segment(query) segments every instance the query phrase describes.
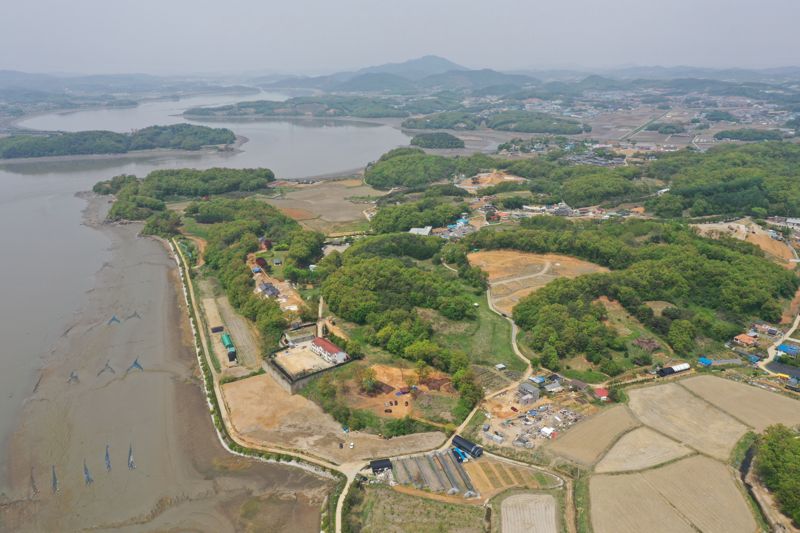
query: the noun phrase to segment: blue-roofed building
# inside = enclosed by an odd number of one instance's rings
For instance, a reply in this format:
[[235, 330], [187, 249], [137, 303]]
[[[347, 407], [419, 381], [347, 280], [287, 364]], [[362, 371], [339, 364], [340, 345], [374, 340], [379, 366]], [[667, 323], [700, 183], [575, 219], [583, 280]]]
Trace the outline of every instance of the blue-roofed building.
[[778, 346], [777, 350], [782, 352], [788, 355], [793, 357], [797, 356], [800, 351], [800, 347], [792, 344], [787, 344], [785, 343]]
[[698, 361], [698, 364], [704, 367], [708, 367], [712, 365], [713, 363], [714, 362], [710, 359], [705, 357], [700, 357]]

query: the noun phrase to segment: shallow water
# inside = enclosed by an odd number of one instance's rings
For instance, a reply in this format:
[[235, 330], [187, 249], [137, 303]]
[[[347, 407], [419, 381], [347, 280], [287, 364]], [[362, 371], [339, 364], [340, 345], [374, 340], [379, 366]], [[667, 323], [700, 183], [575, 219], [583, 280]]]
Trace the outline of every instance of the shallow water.
[[[229, 166], [241, 168], [261, 166], [271, 167], [279, 178], [296, 178], [335, 172], [360, 167], [394, 147], [407, 144], [408, 138], [398, 130], [387, 126], [355, 122], [298, 120], [208, 124], [230, 127], [238, 134], [250, 138], [238, 154], [198, 154], [72, 161], [0, 162], [0, 248], [2, 255], [0, 282], [0, 335], [2, 339], [0, 383], [0, 440], [3, 452], [0, 456], [0, 495], [6, 490], [8, 471], [6, 445], [25, 400], [33, 392], [42, 369], [52, 357], [55, 343], [77, 318], [77, 313], [93, 286], [95, 274], [110, 257], [110, 242], [104, 234], [81, 224], [85, 201], [75, 196], [76, 192], [89, 190], [96, 181], [124, 173], [142, 176], [154, 169], [164, 168]], [[178, 101], [157, 101], [143, 104], [136, 108], [88, 111], [43, 115], [24, 121], [21, 125], [32, 128], [72, 131], [94, 129], [126, 131], [150, 125], [183, 122], [178, 115], [187, 108], [199, 105], [217, 105], [260, 98], [283, 99], [285, 95], [262, 95], [201, 97]]]

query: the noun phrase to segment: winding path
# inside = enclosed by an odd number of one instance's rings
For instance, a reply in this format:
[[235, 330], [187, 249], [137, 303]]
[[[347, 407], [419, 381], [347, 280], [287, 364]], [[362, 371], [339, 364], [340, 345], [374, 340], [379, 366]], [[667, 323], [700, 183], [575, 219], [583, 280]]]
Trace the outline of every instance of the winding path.
[[[358, 473], [369, 465], [368, 461], [356, 461], [338, 465], [317, 457], [292, 450], [265, 446], [246, 438], [239, 434], [229, 417], [229, 413], [222, 394], [219, 380], [220, 375], [208, 359], [209, 348], [198, 304], [196, 300], [188, 262], [180, 247], [173, 240], [172, 247], [186, 274], [182, 278], [189, 302], [197, 319], [197, 328], [207, 365], [212, 375], [213, 389], [226, 431], [232, 440], [243, 447], [293, 457], [307, 464], [338, 472], [345, 476], [346, 482], [337, 500], [335, 515], [335, 533], [342, 533], [342, 517], [345, 498]], [[527, 367], [521, 379], [499, 390], [489, 393], [485, 398], [489, 399], [514, 389], [532, 375], [533, 369], [529, 359], [523, 354], [517, 343], [518, 327], [511, 318], [504, 315], [495, 308], [492, 301], [491, 288], [485, 291], [489, 308], [495, 313], [508, 320], [511, 325], [511, 342], [514, 353]], [[567, 528], [570, 533], [575, 532], [574, 507], [572, 500], [572, 481], [541, 467], [490, 454], [497, 459], [536, 468], [555, 476], [566, 489], [565, 499], [567, 518]], [[473, 409], [454, 433], [453, 436], [464, 430], [479, 408], [480, 404]], [[452, 435], [438, 450], [444, 451], [451, 445]], [[457, 270], [443, 263], [445, 267], [456, 273]], [[318, 314], [323, 310], [323, 304], [321, 299]]]

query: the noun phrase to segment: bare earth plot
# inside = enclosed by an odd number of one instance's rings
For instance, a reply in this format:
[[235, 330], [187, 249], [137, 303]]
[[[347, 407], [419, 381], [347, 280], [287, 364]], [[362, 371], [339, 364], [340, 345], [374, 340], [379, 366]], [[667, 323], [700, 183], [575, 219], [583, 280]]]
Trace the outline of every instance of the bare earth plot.
[[519, 300], [557, 278], [562, 277], [574, 278], [581, 275], [608, 270], [601, 266], [569, 256], [554, 254], [535, 254], [509, 250], [488, 250], [469, 254], [468, 258], [471, 264], [480, 268], [488, 274], [493, 304], [502, 312], [509, 314]]
[[668, 502], [674, 506], [701, 531], [708, 533], [754, 532], [757, 527], [747, 502], [738, 488], [728, 467], [707, 457], [701, 456], [694, 456], [658, 469], [650, 470], [640, 475], [658, 491]]
[[545, 472], [490, 458], [485, 457], [477, 461], [470, 461], [462, 465], [472, 481], [473, 485], [480, 494], [482, 499], [487, 499], [509, 488], [548, 489], [558, 485], [558, 480]]
[[595, 472], [603, 473], [640, 470], [658, 465], [692, 453], [692, 450], [646, 427], [640, 427], [624, 435], [599, 462], [596, 466]]
[[505, 498], [501, 505], [502, 526], [501, 531], [505, 533], [556, 533], [558, 529], [556, 517], [556, 503], [554, 497], [548, 494], [517, 494]]
[[695, 533], [694, 529], [678, 514], [640, 474], [628, 474], [626, 475], [603, 475], [593, 476], [590, 481], [591, 517], [592, 526], [595, 533]]
[[[437, 431], [384, 439], [372, 434], [357, 432], [344, 434], [340, 426], [316, 404], [300, 395], [292, 395], [279, 386], [269, 374], [263, 374], [222, 385], [223, 399], [229, 410], [231, 421], [238, 435], [244, 440], [254, 444], [298, 450], [338, 463], [369, 458], [412, 453], [438, 447], [444, 440], [444, 435]], [[349, 448], [349, 442], [354, 442], [354, 449]], [[348, 443], [343, 448], [339, 448], [339, 443]]]
[[347, 199], [357, 197], [375, 197], [387, 194], [362, 183], [361, 180], [351, 179], [349, 180], [323, 181], [310, 185], [302, 185], [278, 198], [263, 198], [266, 202], [276, 207], [289, 216], [297, 220], [310, 229], [326, 232], [333, 230], [347, 222], [360, 221], [366, 221], [363, 212], [370, 204], [356, 202]]
[[732, 415], [760, 432], [770, 425], [780, 423], [788, 425], [795, 425], [800, 424], [800, 403], [795, 400], [748, 385], [710, 376], [699, 376], [681, 381], [680, 384], [720, 409]]
[[703, 235], [712, 238], [718, 238], [722, 236], [728, 236], [749, 242], [759, 247], [776, 262], [789, 269], [794, 269], [797, 264], [789, 262], [795, 257], [790, 246], [784, 241], [773, 239], [767, 231], [756, 224], [749, 219], [745, 218], [734, 222], [727, 223], [723, 222], [692, 225]]
[[680, 385], [671, 383], [662, 385], [629, 390], [629, 406], [635, 415], [645, 424], [661, 432], [702, 452], [706, 453], [722, 460], [726, 460], [736, 443], [748, 429], [730, 416], [690, 393]]
[[619, 435], [635, 427], [639, 424], [624, 405], [618, 405], [590, 418], [580, 422], [558, 438], [549, 445], [549, 450], [558, 455], [585, 465], [589, 465], [595, 462]]

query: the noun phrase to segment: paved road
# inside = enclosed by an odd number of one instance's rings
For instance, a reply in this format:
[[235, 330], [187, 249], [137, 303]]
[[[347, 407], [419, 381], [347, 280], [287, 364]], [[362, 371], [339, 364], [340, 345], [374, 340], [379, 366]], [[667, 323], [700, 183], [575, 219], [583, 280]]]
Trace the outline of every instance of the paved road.
[[783, 336], [767, 349], [768, 357], [758, 363], [759, 367], [766, 372], [771, 374], [775, 373], [766, 366], [776, 358], [777, 347], [791, 337], [800, 325], [800, 314], [798, 314], [795, 319], [791, 327]]

